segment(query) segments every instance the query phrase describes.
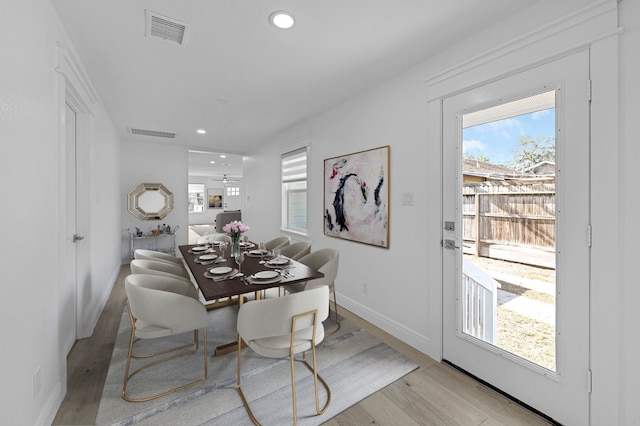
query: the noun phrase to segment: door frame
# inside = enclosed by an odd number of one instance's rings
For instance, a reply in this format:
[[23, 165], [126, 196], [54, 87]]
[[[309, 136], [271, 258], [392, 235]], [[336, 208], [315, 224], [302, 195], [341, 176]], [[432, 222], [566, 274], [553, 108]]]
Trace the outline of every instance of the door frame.
[[[66, 165], [65, 154], [66, 144], [65, 109], [67, 102], [76, 112], [76, 169], [77, 181], [76, 196], [77, 200], [76, 227], [77, 233], [84, 236], [83, 249], [79, 251], [80, 255], [76, 263], [76, 339], [84, 338], [92, 335], [93, 325], [88, 319], [93, 317], [93, 313], [89, 311], [90, 307], [86, 302], [90, 295], [90, 275], [91, 243], [90, 232], [91, 228], [90, 215], [91, 175], [90, 169], [91, 161], [91, 129], [98, 98], [89, 80], [72, 51], [62, 43], [57, 44], [57, 80], [58, 142], [58, 186], [61, 190], [61, 199], [58, 205], [58, 229], [65, 230], [65, 196]], [[63, 268], [67, 263], [65, 245], [69, 243], [70, 236], [66, 235], [64, 231], [60, 231], [58, 238], [58, 262], [60, 266], [58, 272], [58, 281], [62, 283], [65, 275]], [[63, 340], [60, 336], [61, 348]]]
[[[443, 356], [448, 350], [450, 359], [454, 363], [529, 404], [562, 421], [570, 421], [572, 415], [564, 408], [552, 412], [554, 397], [569, 391], [572, 410], [582, 416], [581, 423], [587, 421], [589, 409], [590, 277], [588, 270], [576, 266], [590, 261], [588, 240], [579, 238], [586, 233], [590, 222], [590, 148], [589, 99], [583, 88], [588, 85], [590, 60], [588, 48], [476, 87], [444, 98], [442, 113], [442, 162], [443, 220], [455, 221], [458, 225], [454, 231], [443, 230], [443, 238], [450, 238], [455, 235], [455, 240], [460, 247], [461, 228], [459, 207], [461, 146], [461, 128], [460, 113], [470, 112], [527, 95], [555, 88], [561, 95], [557, 100], [559, 138], [556, 151], [558, 168], [556, 178], [558, 191], [563, 191], [557, 201], [556, 213], [558, 226], [556, 236], [558, 262], [557, 279], [558, 289], [564, 292], [557, 292], [556, 355], [556, 372], [550, 372], [492, 346], [460, 334], [458, 297], [460, 273], [461, 249], [451, 251], [443, 249]], [[452, 161], [456, 161], [456, 175], [453, 192], [445, 183], [451, 179]], [[456, 146], [445, 149], [445, 136], [456, 137]], [[568, 280], [567, 275], [573, 271], [580, 272], [580, 280]], [[579, 324], [567, 317], [568, 313], [578, 314]], [[571, 190], [585, 184], [588, 188], [576, 193]], [[529, 386], [521, 387], [515, 382], [525, 379]], [[564, 110], [568, 95], [572, 108]], [[447, 99], [453, 101], [451, 108], [446, 105]], [[458, 194], [447, 200], [445, 194]], [[570, 297], [572, 311], [567, 310]], [[562, 136], [566, 131], [570, 135], [567, 139]], [[568, 200], [574, 210], [570, 214]], [[570, 350], [572, 359], [567, 359]]]

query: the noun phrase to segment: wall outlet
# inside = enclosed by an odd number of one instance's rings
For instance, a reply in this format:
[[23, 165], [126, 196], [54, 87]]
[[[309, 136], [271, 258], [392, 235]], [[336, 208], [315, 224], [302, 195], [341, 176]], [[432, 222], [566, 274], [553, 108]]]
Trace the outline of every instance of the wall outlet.
[[41, 389], [42, 383], [41, 372], [41, 368], [39, 367], [34, 371], [33, 376], [33, 398], [36, 398]]
[[362, 291], [364, 295], [368, 295], [368, 284], [366, 283], [362, 283]]

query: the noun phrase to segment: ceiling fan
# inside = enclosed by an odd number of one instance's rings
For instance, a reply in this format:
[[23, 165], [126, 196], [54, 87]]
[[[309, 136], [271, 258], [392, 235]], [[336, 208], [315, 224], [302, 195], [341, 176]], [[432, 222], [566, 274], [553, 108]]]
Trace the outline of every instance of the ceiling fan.
[[226, 184], [227, 183], [233, 183], [240, 182], [240, 180], [234, 177], [228, 177], [227, 173], [222, 176], [222, 178], [214, 178], [211, 180], [218, 181], [219, 181]]

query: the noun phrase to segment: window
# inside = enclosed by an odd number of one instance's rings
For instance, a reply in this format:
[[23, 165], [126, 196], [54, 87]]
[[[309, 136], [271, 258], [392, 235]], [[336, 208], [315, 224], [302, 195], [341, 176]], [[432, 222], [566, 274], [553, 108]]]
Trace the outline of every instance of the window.
[[205, 188], [205, 184], [188, 184], [188, 204], [189, 202], [188, 211], [190, 213], [199, 213], [204, 212], [205, 206], [204, 200]]
[[227, 186], [226, 189], [226, 195], [229, 196], [239, 196], [240, 194], [240, 188], [238, 187]]
[[282, 155], [282, 227], [288, 230], [306, 233], [307, 227], [307, 146], [300, 149], [286, 153]]

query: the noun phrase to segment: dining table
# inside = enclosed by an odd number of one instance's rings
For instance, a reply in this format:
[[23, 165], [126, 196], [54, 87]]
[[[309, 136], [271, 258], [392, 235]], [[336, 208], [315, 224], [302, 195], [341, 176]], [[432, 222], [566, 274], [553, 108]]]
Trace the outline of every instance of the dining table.
[[[215, 241], [208, 245], [201, 244], [180, 245], [179, 249], [192, 276], [206, 302], [207, 309], [214, 309], [234, 304], [242, 304], [248, 295], [254, 294], [255, 299], [259, 299], [264, 291], [271, 288], [284, 288], [288, 285], [324, 277], [323, 273], [313, 269], [299, 262], [283, 256], [274, 256], [269, 252], [260, 253], [257, 244], [246, 241], [241, 249], [245, 255], [240, 267], [230, 253], [231, 249], [228, 245], [223, 255], [218, 242]], [[220, 355], [235, 350], [237, 342], [233, 342], [216, 348], [215, 354]]]

